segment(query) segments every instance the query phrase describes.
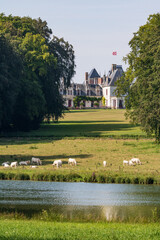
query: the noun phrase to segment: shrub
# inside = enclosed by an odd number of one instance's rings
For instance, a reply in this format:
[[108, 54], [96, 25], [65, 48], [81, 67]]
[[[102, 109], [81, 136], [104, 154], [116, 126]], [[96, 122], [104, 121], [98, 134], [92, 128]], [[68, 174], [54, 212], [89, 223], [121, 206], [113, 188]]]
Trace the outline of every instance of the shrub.
[[116, 179], [116, 183], [121, 183], [122, 182], [122, 178], [121, 177], [117, 177]]
[[110, 176], [107, 176], [106, 179], [106, 183], [115, 183], [116, 182], [114, 177]]
[[145, 181], [146, 184], [153, 184], [154, 182], [154, 178], [150, 177], [147, 177]]
[[79, 174], [75, 173], [68, 173], [70, 174], [66, 175], [66, 180], [69, 181], [73, 181], [80, 180], [81, 179], [82, 181], [82, 178]]
[[16, 179], [15, 178], [15, 174], [13, 173], [8, 173], [7, 179], [10, 180]]
[[43, 179], [44, 175], [42, 174], [37, 174], [35, 177], [37, 178], [34, 180], [43, 181]]
[[30, 176], [27, 174], [21, 173], [23, 174], [16, 174], [14, 177], [15, 180], [30, 180]]
[[105, 176], [103, 175], [99, 175], [97, 180], [98, 180], [99, 183], [105, 183], [106, 181]]
[[6, 180], [7, 178], [7, 174], [0, 172], [0, 179], [2, 180]]
[[139, 179], [140, 178], [136, 177], [132, 179], [132, 183], [135, 184], [139, 184]]
[[125, 179], [125, 183], [130, 184], [131, 183], [131, 179], [128, 177], [126, 178]]
[[66, 181], [66, 177], [64, 175], [60, 174], [58, 174], [57, 176], [56, 174], [56, 179], [55, 180], [59, 182], [63, 182]]
[[56, 180], [56, 176], [51, 174], [50, 176], [49, 174], [49, 181], [55, 181]]

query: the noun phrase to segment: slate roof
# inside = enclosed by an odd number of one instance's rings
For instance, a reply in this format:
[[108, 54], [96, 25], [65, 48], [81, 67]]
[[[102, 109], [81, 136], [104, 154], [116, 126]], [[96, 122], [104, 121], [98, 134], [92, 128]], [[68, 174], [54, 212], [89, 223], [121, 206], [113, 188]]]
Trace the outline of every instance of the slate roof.
[[112, 73], [112, 70], [110, 70], [107, 76], [108, 78], [108, 83], [104, 84], [106, 85], [107, 84], [109, 86], [114, 86], [114, 85], [118, 78], [119, 80], [120, 76], [121, 78], [123, 74], [123, 70], [121, 65], [116, 65], [116, 71], [115, 69]]
[[88, 78], [99, 78], [100, 76], [97, 72], [95, 68], [93, 69], [92, 69], [88, 76]]

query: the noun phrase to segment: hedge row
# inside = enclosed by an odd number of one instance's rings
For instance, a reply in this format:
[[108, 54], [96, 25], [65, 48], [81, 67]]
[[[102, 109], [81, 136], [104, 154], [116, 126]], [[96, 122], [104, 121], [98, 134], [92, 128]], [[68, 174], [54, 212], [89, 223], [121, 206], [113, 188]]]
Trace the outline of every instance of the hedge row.
[[92, 175], [88, 174], [89, 175], [82, 176], [76, 173], [72, 173], [64, 175], [62, 174], [53, 174], [43, 173], [30, 175], [26, 173], [6, 173], [0, 172], [0, 180], [23, 180], [42, 181], [46, 181], [65, 182], [85, 182], [108, 183], [116, 183], [139, 184], [157, 184], [157, 181], [152, 177], [128, 177], [114, 176], [108, 175], [110, 176], [100, 175], [96, 175], [93, 171]]

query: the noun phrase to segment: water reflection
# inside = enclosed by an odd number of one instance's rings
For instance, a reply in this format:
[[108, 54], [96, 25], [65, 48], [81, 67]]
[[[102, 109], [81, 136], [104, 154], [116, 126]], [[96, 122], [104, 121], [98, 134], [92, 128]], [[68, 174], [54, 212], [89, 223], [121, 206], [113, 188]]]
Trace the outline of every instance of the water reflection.
[[113, 184], [78, 183], [43, 182], [12, 181], [0, 181], [0, 212], [13, 211], [17, 211], [22, 212], [29, 216], [45, 211], [46, 215], [54, 218], [57, 217], [70, 220], [76, 219], [77, 220], [102, 220], [106, 219], [107, 221], [114, 220], [124, 220], [140, 218], [151, 218], [156, 207], [156, 211], [160, 213], [160, 186], [133, 185]]

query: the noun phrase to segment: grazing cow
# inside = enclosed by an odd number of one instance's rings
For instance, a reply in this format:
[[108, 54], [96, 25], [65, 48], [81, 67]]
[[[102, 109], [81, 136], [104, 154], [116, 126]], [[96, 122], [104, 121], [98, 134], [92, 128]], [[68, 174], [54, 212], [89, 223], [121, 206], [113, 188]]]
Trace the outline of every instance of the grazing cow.
[[5, 164], [9, 165], [9, 162], [5, 162], [1, 164], [3, 165], [1, 166], [7, 165]]
[[106, 161], [103, 161], [103, 166], [106, 167], [107, 163]]
[[77, 163], [76, 160], [72, 158], [69, 158], [68, 160], [68, 164], [75, 165], [76, 167]]
[[31, 162], [33, 164], [42, 165], [42, 163], [40, 159], [38, 158], [32, 157]]
[[123, 167], [125, 165], [129, 165], [129, 161], [125, 160], [123, 160]]
[[133, 161], [131, 162], [137, 164], [141, 165], [142, 164], [140, 160], [138, 159], [140, 158], [133, 158], [129, 161]]
[[15, 168], [18, 166], [18, 162], [12, 162], [10, 166], [12, 167], [16, 167]]
[[130, 159], [129, 162], [129, 166], [134, 166], [135, 165], [134, 162], [133, 163]]
[[37, 168], [39, 166], [29, 166], [32, 168]]
[[9, 164], [5, 163], [3, 163], [2, 166], [6, 167], [4, 168], [9, 167]]
[[62, 167], [62, 161], [60, 160], [55, 160], [52, 165], [55, 166], [57, 166], [57, 168]]
[[26, 161], [21, 161], [20, 163], [19, 161], [19, 165], [23, 166], [21, 165], [26, 166], [28, 165]]
[[30, 161], [23, 161], [19, 162], [19, 165], [26, 165], [30, 164]]

